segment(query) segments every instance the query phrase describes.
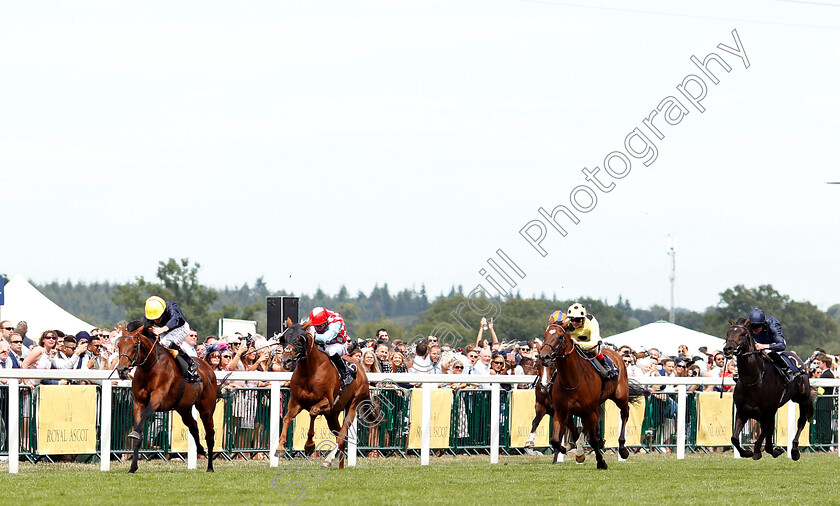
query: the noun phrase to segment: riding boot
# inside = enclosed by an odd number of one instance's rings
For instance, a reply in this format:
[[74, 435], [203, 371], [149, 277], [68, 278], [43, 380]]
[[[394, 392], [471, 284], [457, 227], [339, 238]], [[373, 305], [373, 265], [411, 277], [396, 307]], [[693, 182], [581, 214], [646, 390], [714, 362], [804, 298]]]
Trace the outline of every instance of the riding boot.
[[606, 381], [608, 378], [608, 372], [605, 366], [598, 357], [594, 357], [591, 361], [597, 371], [601, 377], [602, 380]]
[[341, 388], [348, 386], [354, 379], [351, 375], [350, 371], [348, 370], [346, 362], [343, 359], [341, 355], [335, 354], [337, 355], [331, 355], [330, 359], [336, 367], [339, 373], [341, 382]]
[[602, 355], [595, 360], [600, 362], [605, 371], [607, 371], [605, 377], [603, 376], [601, 377], [608, 380], [618, 378], [618, 373], [617, 369], [613, 368], [608, 368], [606, 358]]
[[769, 353], [773, 361], [777, 366], [780, 371], [785, 382], [786, 385], [794, 381], [796, 377], [796, 372], [792, 370], [787, 363], [779, 354], [775, 353]]
[[198, 376], [198, 363], [191, 357], [182, 350], [179, 353], [180, 359], [184, 361], [186, 373], [185, 376], [188, 382], [195, 382], [200, 381], [200, 376]]

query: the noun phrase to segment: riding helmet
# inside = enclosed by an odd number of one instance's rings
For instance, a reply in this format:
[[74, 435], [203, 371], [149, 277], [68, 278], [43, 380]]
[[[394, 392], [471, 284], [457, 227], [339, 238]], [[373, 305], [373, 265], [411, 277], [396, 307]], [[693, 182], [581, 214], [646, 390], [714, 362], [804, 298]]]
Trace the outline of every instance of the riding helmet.
[[584, 307], [581, 303], [575, 303], [569, 307], [566, 315], [570, 318], [586, 318], [586, 311]]
[[323, 324], [327, 322], [328, 317], [328, 313], [326, 309], [322, 307], [315, 307], [311, 312], [309, 316], [310, 324], [314, 326], [318, 326]]
[[752, 325], [764, 325], [766, 322], [766, 317], [764, 311], [758, 308], [755, 308], [749, 312], [749, 320]]
[[147, 299], [145, 305], [145, 315], [147, 319], [151, 320], [155, 320], [161, 316], [166, 308], [166, 304], [164, 300], [160, 297], [156, 296], [152, 296]]
[[560, 310], [558, 310], [554, 312], [549, 316], [549, 324], [551, 324], [562, 321], [564, 320], [566, 315]]

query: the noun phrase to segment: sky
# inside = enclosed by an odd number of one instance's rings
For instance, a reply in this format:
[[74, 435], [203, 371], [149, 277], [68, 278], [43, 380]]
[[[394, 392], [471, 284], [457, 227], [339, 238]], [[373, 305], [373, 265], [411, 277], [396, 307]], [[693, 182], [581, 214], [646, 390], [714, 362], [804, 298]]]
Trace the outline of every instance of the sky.
[[[213, 287], [238, 286], [262, 276], [270, 290], [335, 293], [344, 284], [352, 293], [386, 283], [392, 291], [424, 285], [431, 296], [461, 284], [467, 293], [478, 286], [565, 299], [586, 296], [616, 302], [620, 294], [635, 307], [670, 304], [668, 233], [676, 237], [675, 304], [698, 312], [719, 302], [719, 292], [736, 285], [772, 284], [778, 291], [825, 308], [837, 303], [838, 206], [840, 190], [836, 151], [840, 112], [840, 1], [595, 1], [590, 3], [512, 0], [440, 1], [312, 1], [302, 2], [6, 2], [0, 9], [0, 181], [5, 249], [0, 255], [0, 272], [44, 283], [55, 280], [127, 282], [140, 275], [153, 280], [159, 261], [185, 257], [200, 264], [199, 281]], [[703, 61], [712, 52], [731, 68], [727, 73], [715, 60], [706, 63], [717, 84], [690, 60]], [[546, 216], [564, 205], [578, 222], [558, 213], [556, 230]], [[510, 282], [493, 270], [488, 258], [505, 270]], [[517, 267], [508, 267], [498, 249]]]

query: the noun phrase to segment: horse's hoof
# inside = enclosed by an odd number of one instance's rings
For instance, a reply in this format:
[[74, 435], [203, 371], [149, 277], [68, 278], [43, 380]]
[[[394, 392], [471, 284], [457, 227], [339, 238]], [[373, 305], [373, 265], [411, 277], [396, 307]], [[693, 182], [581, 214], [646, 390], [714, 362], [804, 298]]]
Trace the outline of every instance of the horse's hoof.
[[274, 456], [280, 458], [284, 458], [285, 456], [285, 449], [281, 447], [279, 448], [277, 448], [274, 454]]
[[316, 447], [313, 443], [313, 445], [304, 447], [304, 451], [307, 456], [311, 456], [315, 451]]
[[137, 468], [130, 468], [128, 472], [130, 473], [128, 474], [134, 474], [137, 470]]
[[773, 458], [777, 458], [784, 453], [785, 453], [785, 450], [779, 447], [777, 447], [772, 450], [771, 454]]
[[753, 452], [750, 450], [742, 450], [744, 451], [739, 451], [740, 456], [743, 458], [749, 458], [753, 457]]
[[621, 447], [623, 448], [619, 448], [619, 455], [621, 460], [626, 460], [629, 456], [630, 452], [629, 451], [626, 447]]
[[215, 471], [214, 470], [212, 467], [208, 467], [205, 471], [211, 473]]
[[605, 470], [608, 469], [608, 466], [606, 462], [602, 460], [597, 463], [597, 469], [601, 470]]
[[130, 438], [140, 440], [141, 438], [141, 436], [139, 432], [135, 430], [134, 430], [130, 432], [127, 437]]
[[580, 464], [582, 464], [585, 460], [585, 455], [576, 455], [575, 458], [576, 462]]
[[333, 463], [333, 461], [331, 460], [326, 460], [321, 462], [321, 467], [326, 468], [331, 468]]
[[791, 459], [794, 461], [798, 461], [800, 458], [800, 450], [797, 448], [793, 448], [791, 451]]
[[762, 452], [758, 451], [760, 452], [755, 452], [752, 454], [752, 458], [755, 460], [760, 460], [762, 457]]
[[567, 455], [567, 451], [566, 447], [561, 446], [559, 450], [559, 452], [565, 455], [566, 453]]

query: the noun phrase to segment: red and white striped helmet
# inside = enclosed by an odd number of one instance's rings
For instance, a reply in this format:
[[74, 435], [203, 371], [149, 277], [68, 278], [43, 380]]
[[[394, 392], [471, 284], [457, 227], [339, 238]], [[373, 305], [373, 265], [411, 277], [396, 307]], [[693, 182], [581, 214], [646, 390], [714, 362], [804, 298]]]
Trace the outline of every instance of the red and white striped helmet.
[[328, 312], [325, 308], [321, 307], [315, 307], [311, 312], [309, 316], [310, 324], [314, 326], [322, 325], [326, 323], [328, 318]]

